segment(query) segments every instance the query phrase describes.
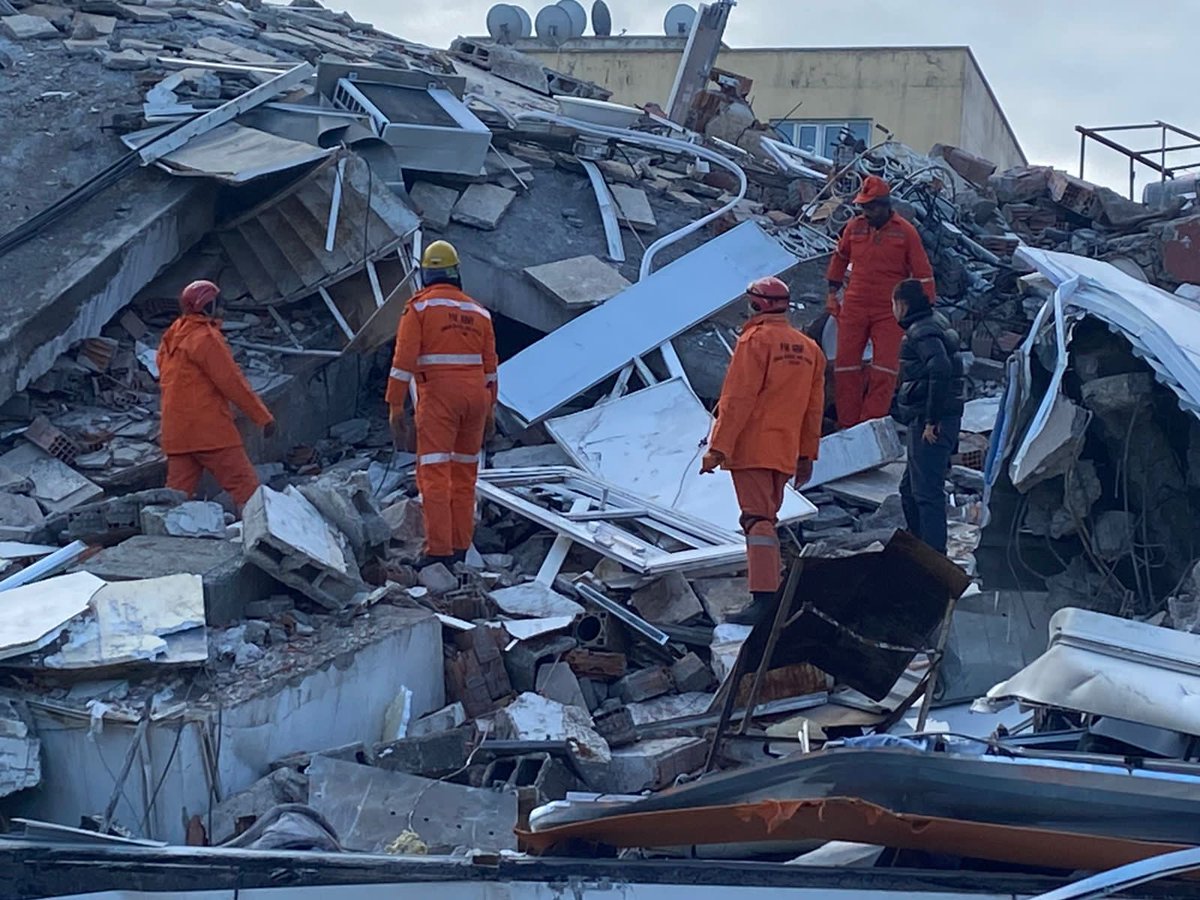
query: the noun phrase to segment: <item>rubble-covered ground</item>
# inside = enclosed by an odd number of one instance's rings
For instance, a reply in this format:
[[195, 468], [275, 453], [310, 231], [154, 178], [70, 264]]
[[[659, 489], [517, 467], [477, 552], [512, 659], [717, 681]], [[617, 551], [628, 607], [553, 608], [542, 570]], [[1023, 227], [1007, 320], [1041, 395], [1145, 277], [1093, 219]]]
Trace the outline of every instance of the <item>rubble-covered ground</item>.
[[[1045, 167], [1004, 172], [953, 147], [850, 146], [837, 162], [779, 148], [729, 81], [707, 82], [686, 122], [690, 143], [666, 144], [662, 123], [634, 109], [630, 128], [599, 140], [578, 122], [530, 118], [557, 109], [556, 94], [602, 100], [607, 94], [496, 47], [422, 48], [316, 5], [160, 0], [17, 3], [18, 14], [0, 17], [1, 118], [12, 125], [0, 195], [10, 223], [0, 254], [22, 299], [2, 321], [12, 361], [0, 421], [0, 810], [7, 816], [174, 844], [409, 855], [555, 850], [592, 856], [722, 844], [738, 860], [830, 853], [845, 866], [1090, 870], [1195, 842], [1192, 691], [1196, 681], [1196, 398], [1190, 351], [1195, 304], [1192, 200], [1152, 209]], [[833, 329], [821, 309], [824, 265], [863, 175], [890, 179], [900, 213], [917, 224], [936, 271], [940, 305], [962, 337], [971, 394], [947, 485], [950, 559], [931, 553], [901, 531], [902, 432], [889, 418], [837, 433], [831, 404], [816, 475], [784, 508], [789, 615], [754, 628], [729, 622], [750, 604], [733, 490], [726, 474], [697, 482], [698, 457], [740, 321], [741, 284], [774, 273], [793, 286], [795, 320], [831, 350]], [[470, 291], [493, 310], [500, 347], [501, 432], [486, 449], [474, 546], [465, 563], [422, 565], [423, 525], [412, 454], [392, 448], [382, 400], [396, 321], [417, 280], [412, 260], [434, 235], [456, 243]], [[264, 485], [241, 511], [208, 483], [196, 500], [162, 488], [155, 349], [182, 285], [199, 276], [220, 281], [228, 306], [222, 327], [239, 363], [280, 420], [275, 439], [246, 434]], [[328, 88], [339, 64], [387, 78], [439, 79], [491, 132], [478, 172], [451, 171], [467, 140], [456, 137], [443, 161], [410, 166]], [[129, 160], [118, 181], [77, 204], [71, 195], [127, 154], [117, 135], [193, 121], [233, 98], [253, 106], [222, 133], [271, 157], [223, 155], [201, 134], [148, 170]], [[1115, 815], [1129, 795], [1163, 804], [1128, 759], [1166, 759], [1178, 778], [1175, 814]], [[252, 105], [253, 89], [308, 62], [318, 73]], [[695, 146], [727, 155], [748, 177], [744, 197], [723, 167], [697, 163]], [[643, 277], [646, 249], [704, 216], [710, 222], [664, 247]], [[1012, 782], [986, 765], [1005, 755]], [[582, 165], [595, 158], [600, 191]]]

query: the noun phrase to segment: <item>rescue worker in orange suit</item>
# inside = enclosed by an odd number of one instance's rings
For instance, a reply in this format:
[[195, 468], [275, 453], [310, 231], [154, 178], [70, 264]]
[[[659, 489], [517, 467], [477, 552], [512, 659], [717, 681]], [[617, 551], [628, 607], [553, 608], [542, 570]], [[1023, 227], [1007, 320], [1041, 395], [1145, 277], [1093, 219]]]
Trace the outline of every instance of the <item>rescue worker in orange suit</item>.
[[259, 486], [259, 477], [248, 457], [233, 418], [232, 404], [271, 437], [276, 427], [272, 415], [245, 378], [222, 335], [217, 303], [219, 288], [214, 282], [201, 280], [188, 284], [180, 294], [180, 315], [164, 334], [156, 354], [161, 386], [161, 447], [167, 458], [167, 487], [180, 490], [189, 497], [194, 497], [203, 473], [208, 470], [240, 509]]
[[[855, 201], [862, 211], [845, 226], [827, 271], [828, 288], [827, 311], [837, 318], [837, 348], [834, 375], [838, 426], [843, 429], [888, 414], [897, 383], [902, 328], [896, 322], [891, 306], [893, 291], [902, 280], [918, 279], [932, 304], [936, 297], [932, 268], [916, 228], [892, 210], [889, 184], [877, 176], [867, 176]], [[863, 369], [862, 358], [869, 339], [873, 347], [872, 361], [866, 373]], [[848, 268], [853, 269], [842, 299], [838, 299]]]
[[777, 528], [777, 517], [789, 478], [799, 487], [808, 482], [819, 450], [824, 404], [825, 359], [817, 343], [792, 326], [788, 320], [789, 290], [779, 278], [769, 277], [754, 281], [746, 290], [752, 316], [744, 326], [731, 359], [715, 413], [716, 419], [700, 472], [709, 474], [719, 467], [730, 471], [741, 512], [740, 525], [746, 536], [749, 586], [754, 601], [743, 613], [728, 620], [740, 624], [753, 624], [769, 609], [780, 584], [782, 563]]
[[475, 491], [478, 457], [484, 442], [494, 432], [494, 412], [498, 391], [495, 339], [490, 313], [462, 290], [457, 252], [449, 242], [435, 241], [426, 248], [422, 260], [423, 289], [410, 300], [400, 321], [386, 396], [396, 449], [409, 449], [413, 427], [405, 406], [411, 381], [416, 383], [416, 430], [417, 484], [421, 495], [426, 537], [425, 553], [429, 563], [464, 561], [474, 533]]

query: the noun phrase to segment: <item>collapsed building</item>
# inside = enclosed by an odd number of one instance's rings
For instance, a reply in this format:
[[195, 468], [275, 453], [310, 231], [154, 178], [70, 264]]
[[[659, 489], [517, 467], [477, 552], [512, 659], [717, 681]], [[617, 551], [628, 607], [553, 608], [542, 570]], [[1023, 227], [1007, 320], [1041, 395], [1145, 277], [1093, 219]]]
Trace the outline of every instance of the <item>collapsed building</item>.
[[[1, 199], [15, 225], [0, 241], [6, 283], [0, 416], [0, 807], [10, 826], [2, 842], [20, 896], [75, 894], [83, 871], [97, 890], [269, 887], [278, 866], [307, 867], [299, 885], [473, 880], [552, 883], [563, 871], [524, 853], [567, 854], [579, 882], [688, 883], [698, 875], [679, 855], [710, 859], [709, 889], [957, 890], [982, 897], [1040, 893], [1077, 870], [1103, 870], [1195, 844], [1194, 716], [1171, 699], [1195, 677], [1194, 435], [1192, 197], [1171, 196], [1151, 208], [1048, 168], [1006, 170], [951, 146], [923, 155], [895, 142], [849, 142], [837, 160], [793, 147], [753, 117], [747, 81], [689, 58], [693, 98], [681, 118], [605, 102], [610, 94], [505, 47], [461, 38], [446, 52], [416, 45], [308, 1], [287, 7], [205, 1], [18, 3], [0, 19], [5, 119], [17, 123]], [[930, 252], [943, 309], [965, 340], [973, 392], [950, 477], [950, 561], [899, 533], [902, 441], [888, 418], [825, 436], [810, 484], [788, 492], [780, 518], [794, 548], [776, 619], [752, 629], [727, 622], [750, 603], [732, 483], [696, 470], [751, 279], [778, 274], [792, 287], [797, 317], [833, 358], [836, 323], [801, 306], [821, 295], [827, 258], [865, 175], [883, 174]], [[417, 568], [423, 534], [411, 455], [393, 450], [382, 403], [390, 343], [432, 233], [458, 246], [466, 284], [494, 313], [500, 350], [500, 430], [479, 477], [479, 529], [467, 564]], [[203, 276], [223, 286], [228, 343], [281, 426], [272, 439], [246, 433], [264, 485], [238, 517], [211, 484], [198, 501], [163, 488], [154, 349], [184, 284]], [[1151, 685], [1138, 696], [1096, 689], [1086, 675], [1118, 667], [1125, 685]], [[128, 866], [95, 878], [115, 846]], [[62, 158], [49, 182], [38, 161]], [[769, 860], [751, 879], [744, 859]]]

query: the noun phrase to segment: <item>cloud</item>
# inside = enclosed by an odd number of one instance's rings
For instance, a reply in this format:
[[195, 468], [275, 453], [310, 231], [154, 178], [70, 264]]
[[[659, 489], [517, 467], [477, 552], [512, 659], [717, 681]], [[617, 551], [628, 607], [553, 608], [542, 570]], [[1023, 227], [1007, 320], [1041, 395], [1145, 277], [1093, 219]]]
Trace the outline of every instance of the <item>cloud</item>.
[[[725, 39], [730, 46], [799, 46], [971, 45], [1031, 161], [1076, 171], [1078, 164], [1078, 124], [1097, 126], [1164, 120], [1188, 129], [1195, 125], [1192, 81], [1184, 74], [1192, 57], [1194, 6], [1181, 2], [1155, 3], [1140, 15], [1124, 0], [1006, 0], [1002, 3], [925, 0], [918, 4], [881, 0], [840, 0], [835, 4], [813, 4], [790, 0], [741, 0], [732, 12]], [[341, 0], [352, 14], [407, 39], [444, 47], [457, 36], [484, 34], [486, 14], [494, 0], [443, 0], [437, 3], [404, 3], [393, 0]], [[616, 33], [661, 34], [663, 16], [673, 1], [608, 0]], [[1127, 162], [1115, 153], [1097, 147], [1089, 150], [1088, 176], [1124, 191], [1128, 183]], [[1142, 149], [1158, 143], [1141, 135]], [[525, 8], [535, 16], [539, 4], [525, 3]]]

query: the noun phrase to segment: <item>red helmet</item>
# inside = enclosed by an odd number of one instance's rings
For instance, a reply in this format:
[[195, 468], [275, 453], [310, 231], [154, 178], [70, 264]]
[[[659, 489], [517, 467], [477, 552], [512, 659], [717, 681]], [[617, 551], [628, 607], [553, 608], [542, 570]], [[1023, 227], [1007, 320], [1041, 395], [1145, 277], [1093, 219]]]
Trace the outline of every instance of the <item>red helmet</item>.
[[191, 314], [203, 312], [218, 296], [220, 289], [215, 283], [205, 280], [198, 280], [192, 282], [185, 287], [180, 296], [180, 305], [184, 312]]
[[790, 298], [790, 291], [786, 284], [777, 277], [771, 276], [755, 280], [746, 288], [746, 293], [754, 310], [759, 313], [768, 312], [779, 312], [786, 311]]

